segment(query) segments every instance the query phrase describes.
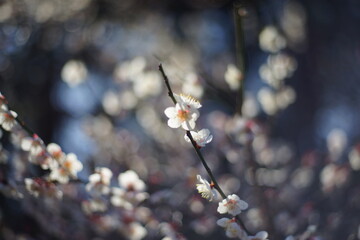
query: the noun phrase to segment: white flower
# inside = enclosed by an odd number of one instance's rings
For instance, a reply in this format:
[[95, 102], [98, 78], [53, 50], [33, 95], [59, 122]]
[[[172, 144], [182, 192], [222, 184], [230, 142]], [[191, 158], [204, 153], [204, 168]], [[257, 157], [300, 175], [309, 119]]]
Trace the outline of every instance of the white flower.
[[147, 230], [141, 224], [137, 222], [132, 222], [128, 224], [124, 224], [121, 228], [122, 233], [130, 240], [140, 240], [144, 238], [147, 234]]
[[86, 189], [88, 192], [92, 192], [93, 194], [98, 195], [104, 194], [105, 195], [109, 194], [110, 190], [109, 186], [112, 175], [112, 173], [110, 169], [103, 167], [98, 167], [95, 169], [95, 173], [90, 175], [89, 178], [89, 182], [90, 183], [86, 184]]
[[156, 72], [152, 71], [148, 71], [143, 73], [138, 76], [134, 82], [133, 88], [135, 95], [139, 98], [145, 98], [151, 96], [155, 96], [159, 95], [162, 89], [162, 83], [160, 75]]
[[[208, 129], [203, 129], [197, 132], [193, 131], [191, 131], [191, 135], [194, 140], [195, 140], [196, 144], [200, 147], [204, 147], [204, 146], [212, 141], [213, 137]], [[187, 142], [191, 143], [190, 138], [185, 134], [184, 138]]]
[[78, 160], [76, 155], [72, 153], [68, 153], [65, 158], [61, 159], [60, 166], [57, 168], [52, 170], [50, 174], [50, 178], [51, 180], [55, 180], [63, 184], [68, 183], [70, 177], [75, 178], [77, 177], [77, 172], [81, 171], [83, 167], [82, 163]]
[[221, 214], [229, 213], [230, 214], [234, 216], [240, 214], [242, 210], [244, 210], [248, 208], [248, 204], [244, 201], [239, 198], [236, 194], [232, 194], [232, 195], [227, 196], [227, 198], [223, 200], [219, 203], [217, 211]]
[[95, 199], [91, 199], [87, 201], [83, 201], [81, 205], [82, 209], [83, 210], [85, 214], [91, 214], [95, 212], [104, 212], [107, 210], [107, 206], [105, 201], [103, 199], [97, 198]]
[[169, 127], [173, 128], [177, 128], [181, 126], [183, 129], [187, 130], [194, 129], [196, 124], [195, 122], [199, 116], [199, 112], [198, 110], [201, 106], [201, 104], [195, 99], [190, 96], [186, 95], [180, 95], [174, 94], [175, 99], [177, 100], [177, 104], [173, 107], [169, 107], [164, 111], [165, 115], [169, 118], [168, 123]]
[[274, 53], [279, 51], [285, 47], [286, 47], [286, 39], [280, 35], [280, 34], [277, 29], [273, 26], [266, 26], [261, 32], [259, 35], [259, 40], [260, 48], [264, 51], [268, 51]]
[[199, 78], [195, 73], [191, 72], [185, 76], [185, 81], [183, 84], [182, 88], [182, 92], [189, 94], [197, 98], [201, 98], [201, 97], [203, 94], [204, 90], [201, 83], [200, 84]]
[[7, 103], [5, 96], [0, 93], [0, 110], [6, 110], [4, 111], [8, 110]]
[[141, 180], [135, 172], [131, 170], [129, 170], [125, 172], [120, 174], [119, 175], [118, 177], [119, 185], [128, 191], [144, 191], [146, 187], [145, 183]]
[[54, 143], [51, 143], [47, 145], [47, 149], [48, 153], [50, 153], [54, 159], [58, 160], [59, 162], [60, 160], [64, 156], [64, 152], [63, 154], [61, 147], [58, 144]]
[[25, 184], [26, 188], [29, 192], [31, 194], [36, 197], [42, 196], [53, 197], [58, 198], [56, 199], [61, 199], [63, 195], [61, 191], [57, 189], [56, 185], [41, 178], [35, 178], [33, 179], [29, 178], [25, 178]]
[[207, 199], [210, 201], [217, 199], [218, 194], [216, 190], [213, 185], [208, 182], [208, 181], [204, 179], [199, 175], [197, 175], [197, 178], [200, 183], [196, 184], [196, 188], [203, 198]]
[[222, 218], [217, 221], [217, 225], [218, 225], [225, 228], [226, 234], [227, 237], [231, 238], [235, 238], [246, 239], [246, 233], [240, 227], [235, 218], [230, 219], [228, 218]]
[[265, 231], [261, 231], [259, 232], [254, 236], [250, 236], [249, 235], [248, 240], [268, 240], [268, 233]]
[[4, 130], [9, 131], [11, 131], [14, 126], [15, 126], [16, 122], [15, 118], [17, 117], [17, 113], [13, 111], [0, 111], [0, 124]]
[[124, 209], [131, 210], [133, 209], [133, 204], [126, 199], [126, 192], [124, 189], [118, 188], [112, 188], [112, 196], [110, 199], [110, 201], [114, 206], [119, 207], [123, 207]]
[[81, 83], [85, 80], [87, 76], [87, 72], [88, 72], [86, 67], [82, 61], [73, 60], [69, 60], [64, 66], [61, 72], [61, 76], [64, 82], [65, 82], [71, 87], [73, 87]]
[[22, 139], [21, 146], [22, 150], [27, 151], [29, 151], [31, 155], [36, 155], [43, 151], [45, 148], [43, 141], [38, 137], [35, 133], [33, 137], [26, 137]]
[[239, 69], [234, 65], [233, 64], [229, 64], [227, 67], [227, 69], [224, 76], [225, 80], [229, 86], [231, 90], [238, 90], [241, 85], [243, 75]]

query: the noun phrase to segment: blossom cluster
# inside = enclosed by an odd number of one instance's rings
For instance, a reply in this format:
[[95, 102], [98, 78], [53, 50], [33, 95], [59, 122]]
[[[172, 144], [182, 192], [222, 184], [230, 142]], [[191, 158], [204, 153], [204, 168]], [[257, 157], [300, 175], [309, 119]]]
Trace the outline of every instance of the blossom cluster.
[[[175, 107], [169, 107], [165, 109], [164, 114], [169, 118], [167, 123], [170, 128], [177, 128], [182, 127], [184, 130], [189, 131], [193, 139], [196, 143], [199, 148], [203, 147], [207, 144], [211, 142], [213, 137], [208, 129], [202, 129], [199, 131], [193, 131], [196, 126], [196, 121], [200, 115], [198, 109], [202, 107], [199, 101], [189, 95], [185, 95], [181, 94], [180, 95], [174, 94], [176, 101]], [[184, 137], [187, 142], [191, 142], [190, 138], [189, 138], [186, 133]]]
[[32, 136], [27, 136], [27, 133], [21, 128], [23, 127], [21, 122], [17, 117], [17, 113], [9, 109], [5, 97], [0, 93], [0, 123], [3, 129], [12, 133], [22, 150], [28, 153], [28, 159], [30, 163], [40, 166], [42, 169], [50, 171], [49, 175], [41, 178], [25, 178], [24, 183], [25, 181], [26, 188], [30, 193], [37, 197], [40, 195], [61, 198], [62, 194], [61, 192], [54, 183], [66, 184], [72, 179], [77, 179], [77, 173], [83, 169], [83, 166], [74, 153], [65, 154], [62, 150], [60, 146], [54, 143], [51, 143], [46, 146], [40, 137], [36, 134], [32, 134]]

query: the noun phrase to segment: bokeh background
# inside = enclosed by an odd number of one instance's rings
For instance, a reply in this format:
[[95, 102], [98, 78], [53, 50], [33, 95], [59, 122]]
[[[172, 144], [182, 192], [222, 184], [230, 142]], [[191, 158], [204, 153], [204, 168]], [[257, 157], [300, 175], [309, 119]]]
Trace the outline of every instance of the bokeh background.
[[[168, 128], [163, 110], [171, 104], [157, 67], [162, 62], [175, 92], [185, 92], [199, 98], [203, 106], [198, 124], [199, 128], [209, 128], [214, 136], [213, 143], [201, 150], [227, 193], [235, 193], [250, 203], [250, 209], [244, 214], [245, 224], [253, 231], [268, 230], [272, 239], [284, 239], [288, 235], [306, 237], [308, 226], [317, 226], [308, 239], [360, 239], [360, 192], [359, 107], [360, 99], [358, 80], [360, 73], [360, 2], [355, 0], [334, 1], [288, 0], [265, 1], [261, 0], [243, 1], [241, 10], [245, 49], [246, 73], [242, 83], [245, 89], [244, 113], [246, 120], [257, 125], [258, 130], [252, 130], [248, 123], [244, 128], [239, 117], [234, 117], [237, 104], [238, 86], [225, 76], [236, 63], [236, 44], [233, 2], [220, 0], [166, 1], [127, 0], [123, 1], [99, 0], [14, 0], [0, 2], [0, 91], [7, 99], [11, 108], [18, 113], [22, 120], [47, 143], [56, 142], [67, 152], [75, 152], [85, 166], [78, 178], [87, 179], [97, 165], [109, 167], [115, 175], [132, 168], [147, 184], [150, 197], [142, 206], [153, 212], [159, 222], [168, 222], [186, 239], [225, 239], [223, 230], [214, 223], [220, 217], [216, 212], [216, 204], [201, 199], [195, 189], [196, 174], [206, 175], [193, 150], [183, 139], [183, 131]], [[68, 195], [62, 203], [43, 204], [46, 199], [27, 198], [15, 200], [3, 192], [0, 196], [1, 209], [0, 216], [1, 237], [5, 239], [126, 239], [126, 234], [97, 220], [102, 216], [122, 214], [112, 207], [104, 215], [89, 216], [81, 211], [80, 204], [87, 196], [83, 187], [76, 185], [63, 188]], [[21, 161], [24, 154], [11, 143], [9, 134], [4, 132], [2, 139], [2, 150], [9, 160], [2, 166], [2, 190], [10, 178], [20, 182], [26, 177], [47, 174]], [[147, 239], [160, 239], [165, 234], [148, 223], [144, 224], [148, 231]], [[252, 171], [257, 181], [257, 185], [248, 177]], [[249, 165], [250, 155], [254, 158], [255, 165]], [[250, 140], [252, 152], [246, 151]]]

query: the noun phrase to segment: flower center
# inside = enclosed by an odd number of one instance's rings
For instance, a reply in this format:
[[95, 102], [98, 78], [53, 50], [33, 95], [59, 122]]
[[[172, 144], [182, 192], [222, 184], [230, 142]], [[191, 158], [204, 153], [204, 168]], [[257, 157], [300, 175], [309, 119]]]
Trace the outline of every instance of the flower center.
[[227, 207], [229, 207], [227, 208], [231, 210], [235, 208], [236, 202], [237, 201], [230, 199], [232, 200], [228, 200], [228, 202], [224, 205]]
[[191, 111], [187, 110], [178, 110], [178, 112], [177, 117], [182, 121], [186, 121], [189, 117], [189, 112]]
[[73, 164], [69, 161], [67, 161], [64, 163], [64, 167], [68, 169], [71, 169], [72, 165]]

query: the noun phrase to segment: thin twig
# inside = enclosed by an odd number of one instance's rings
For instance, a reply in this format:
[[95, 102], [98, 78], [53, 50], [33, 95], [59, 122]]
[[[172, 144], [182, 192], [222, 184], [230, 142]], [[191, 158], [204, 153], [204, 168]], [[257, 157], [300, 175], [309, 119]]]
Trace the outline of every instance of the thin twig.
[[245, 70], [246, 70], [245, 43], [244, 33], [242, 25], [242, 18], [244, 14], [243, 12], [245, 12], [243, 4], [239, 1], [235, 1], [233, 4], [234, 25], [235, 31], [236, 56], [237, 62], [237, 66], [239, 69], [241, 73], [241, 79], [237, 79], [240, 81], [237, 98], [236, 111], [241, 117], [242, 114], [242, 107], [244, 100], [244, 81], [246, 73]]
[[170, 86], [168, 78], [164, 71], [161, 62], [159, 65], [159, 71], [160, 71], [162, 75], [166, 85], [168, 89], [168, 94], [169, 96], [172, 100], [175, 105], [177, 102], [175, 98], [172, 90]]

